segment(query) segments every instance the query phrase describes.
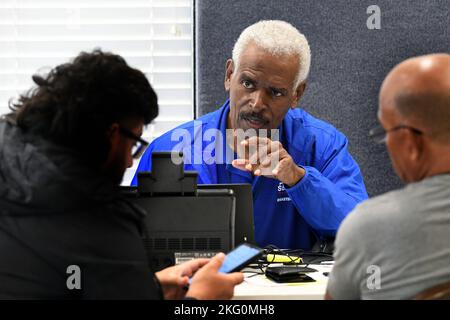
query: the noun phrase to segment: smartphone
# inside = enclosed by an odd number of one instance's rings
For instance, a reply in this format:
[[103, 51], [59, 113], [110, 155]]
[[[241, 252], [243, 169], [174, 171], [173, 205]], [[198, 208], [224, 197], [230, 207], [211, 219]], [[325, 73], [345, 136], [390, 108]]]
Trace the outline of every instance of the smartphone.
[[[240, 245], [231, 251], [226, 255], [222, 265], [218, 271], [224, 273], [229, 273], [239, 271], [249, 264], [254, 261], [258, 258], [263, 254], [264, 250], [256, 246], [248, 244], [249, 243], [245, 243]], [[192, 278], [189, 279], [189, 284], [191, 284]], [[186, 289], [189, 287], [187, 285]]]
[[240, 245], [231, 251], [226, 255], [223, 263], [219, 271], [223, 273], [229, 273], [239, 271], [249, 264], [254, 261], [262, 255], [264, 250], [260, 248], [253, 245], [247, 244], [249, 243], [245, 243]]

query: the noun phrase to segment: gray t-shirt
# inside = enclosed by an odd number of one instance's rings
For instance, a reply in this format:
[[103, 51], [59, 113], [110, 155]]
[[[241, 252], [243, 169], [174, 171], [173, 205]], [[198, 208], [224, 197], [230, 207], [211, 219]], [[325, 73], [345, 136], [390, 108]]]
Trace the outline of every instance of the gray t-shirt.
[[338, 231], [335, 243], [335, 264], [329, 278], [327, 291], [333, 299], [409, 299], [429, 288], [450, 281], [450, 173], [428, 178], [420, 182], [410, 184], [403, 189], [387, 193], [359, 204], [346, 218]]

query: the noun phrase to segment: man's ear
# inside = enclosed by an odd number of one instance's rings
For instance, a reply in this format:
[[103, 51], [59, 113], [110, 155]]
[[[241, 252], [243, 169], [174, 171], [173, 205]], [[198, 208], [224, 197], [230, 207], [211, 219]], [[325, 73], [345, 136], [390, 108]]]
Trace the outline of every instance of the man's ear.
[[423, 139], [423, 136], [421, 135], [416, 134], [408, 130], [408, 131], [405, 132], [408, 134], [408, 140], [410, 147], [410, 157], [412, 161], [418, 162], [422, 161], [425, 154], [424, 150], [425, 146]]
[[107, 135], [108, 139], [112, 142], [114, 140], [118, 139], [120, 134], [120, 129], [119, 131], [120, 125], [117, 123], [113, 123], [109, 128], [107, 131]]
[[306, 88], [306, 80], [305, 80], [299, 84], [296, 89], [294, 95], [295, 95], [291, 106], [292, 109], [296, 108], [300, 100], [303, 95]]
[[110, 150], [111, 152], [115, 152], [120, 142], [121, 137], [120, 130], [120, 125], [117, 123], [112, 123], [107, 132], [107, 139], [109, 140], [110, 146]]
[[234, 71], [234, 64], [232, 60], [233, 59], [228, 59], [226, 63], [226, 66], [224, 84], [225, 90], [228, 92], [230, 89], [231, 77]]
[[119, 146], [120, 140], [120, 125], [117, 123], [113, 123], [109, 128], [106, 133], [106, 138], [109, 143], [109, 148], [107, 156], [104, 164], [102, 164], [106, 167], [107, 166], [113, 161]]

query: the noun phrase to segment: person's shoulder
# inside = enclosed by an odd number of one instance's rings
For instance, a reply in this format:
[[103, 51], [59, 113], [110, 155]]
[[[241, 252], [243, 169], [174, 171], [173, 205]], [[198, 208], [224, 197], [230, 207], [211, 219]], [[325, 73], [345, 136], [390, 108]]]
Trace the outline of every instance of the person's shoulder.
[[348, 142], [347, 137], [330, 123], [316, 118], [303, 109], [297, 108], [288, 111], [283, 123], [287, 140], [292, 144], [302, 146], [302, 148], [311, 144], [314, 144], [316, 150], [319, 155], [328, 154], [325, 150], [331, 150], [340, 149], [346, 146]]
[[392, 224], [394, 219], [400, 215], [402, 210], [402, 203], [404, 202], [405, 194], [403, 188], [398, 190], [394, 190], [359, 203], [345, 219], [340, 226], [340, 232], [353, 233], [357, 232], [359, 234], [367, 236], [373, 232], [379, 232], [376, 230], [381, 230], [385, 229], [384, 225], [388, 224]]
[[308, 130], [312, 132], [321, 132], [324, 134], [332, 136], [336, 135], [340, 135], [345, 136], [331, 124], [323, 120], [317, 118], [312, 115], [303, 109], [299, 108], [289, 110], [286, 116], [286, 120], [287, 124], [292, 124], [292, 128], [302, 128]]

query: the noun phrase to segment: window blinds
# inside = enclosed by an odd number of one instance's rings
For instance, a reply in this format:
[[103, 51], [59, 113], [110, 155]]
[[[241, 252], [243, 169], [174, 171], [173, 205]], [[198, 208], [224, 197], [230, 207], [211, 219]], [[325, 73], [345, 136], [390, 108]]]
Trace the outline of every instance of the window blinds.
[[8, 112], [8, 100], [17, 96], [32, 87], [31, 76], [37, 72], [42, 73], [59, 64], [69, 61], [81, 51], [90, 51], [96, 48], [122, 55], [130, 65], [143, 71], [158, 94], [161, 115], [145, 130], [143, 137], [149, 140], [182, 123], [193, 119], [193, 27], [192, 0], [0, 0], [0, 114]]

